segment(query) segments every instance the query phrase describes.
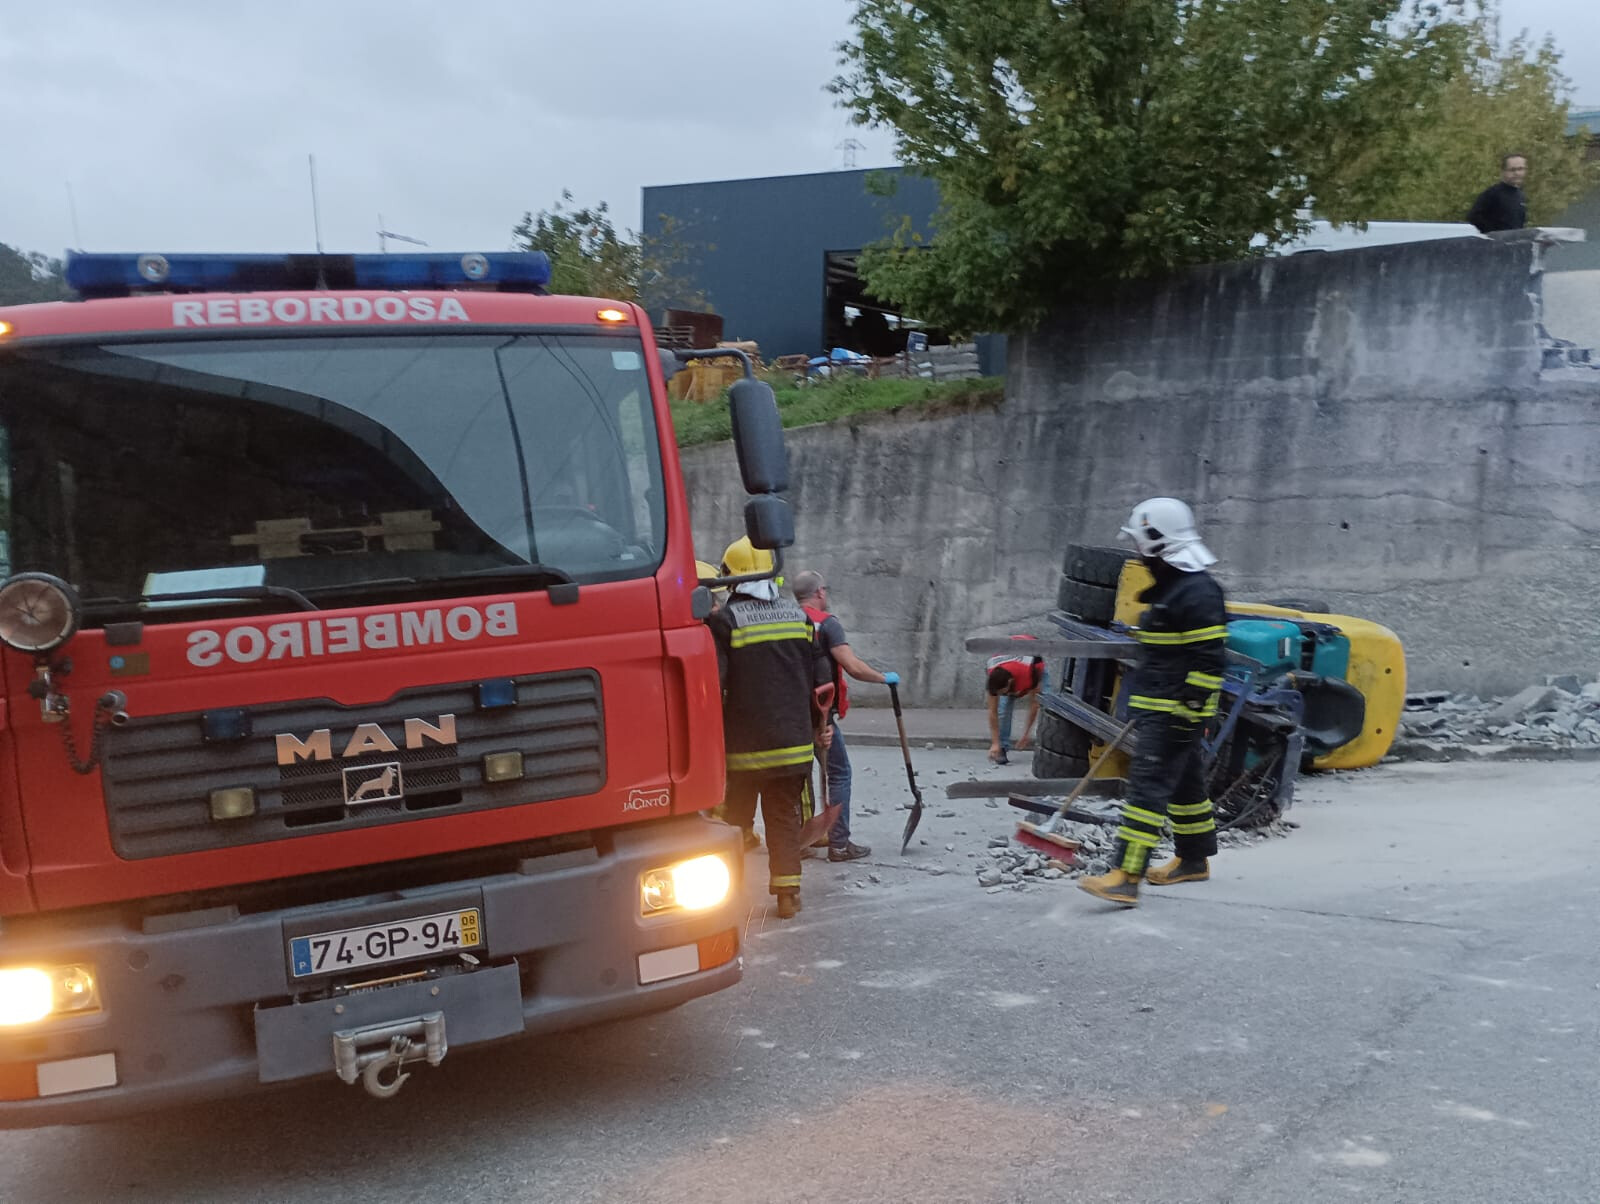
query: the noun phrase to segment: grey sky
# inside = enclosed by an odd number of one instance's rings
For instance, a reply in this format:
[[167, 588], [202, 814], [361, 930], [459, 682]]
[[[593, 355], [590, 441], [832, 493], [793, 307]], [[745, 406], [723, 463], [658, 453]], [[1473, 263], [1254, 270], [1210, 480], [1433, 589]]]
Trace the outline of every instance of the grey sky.
[[[449, 250], [502, 248], [523, 211], [551, 206], [566, 187], [580, 203], [607, 199], [621, 226], [638, 227], [643, 185], [830, 170], [844, 165], [838, 143], [856, 137], [858, 166], [883, 166], [893, 157], [887, 133], [854, 129], [822, 88], [835, 71], [835, 44], [848, 34], [849, 0], [622, 0], [585, 4], [530, 1], [278, 0], [266, 5], [187, 0], [66, 0], [52, 5], [6, 0], [0, 6], [0, 109], [5, 117], [6, 170], [0, 174], [0, 242], [55, 254], [78, 241], [89, 250], [303, 250], [314, 245], [305, 156], [316, 154], [324, 244], [331, 250], [375, 250], [378, 213], [389, 228]], [[1555, 34], [1581, 104], [1600, 108], [1600, 0], [1503, 0], [1503, 28]], [[79, 240], [74, 239], [67, 182], [76, 203]]]

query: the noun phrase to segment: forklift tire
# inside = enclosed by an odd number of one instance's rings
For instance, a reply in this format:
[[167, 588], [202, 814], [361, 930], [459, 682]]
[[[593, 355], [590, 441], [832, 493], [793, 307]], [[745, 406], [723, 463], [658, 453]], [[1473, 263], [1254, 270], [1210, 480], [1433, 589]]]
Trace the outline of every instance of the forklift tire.
[[1088, 584], [1115, 587], [1118, 583], [1123, 565], [1129, 560], [1134, 558], [1134, 554], [1129, 548], [1068, 544], [1063, 563], [1063, 573], [1073, 580]]
[[1063, 574], [1060, 580], [1057, 603], [1059, 609], [1088, 623], [1102, 625], [1109, 624], [1115, 615], [1116, 587], [1083, 582]]
[[1091, 741], [1089, 734], [1072, 722], [1045, 709], [1040, 710], [1036, 731], [1036, 746], [1066, 758], [1087, 759]]
[[1081, 778], [1087, 776], [1089, 769], [1089, 763], [1086, 757], [1072, 757], [1055, 752], [1042, 745], [1038, 745], [1034, 748], [1032, 763], [1032, 774], [1038, 778]]

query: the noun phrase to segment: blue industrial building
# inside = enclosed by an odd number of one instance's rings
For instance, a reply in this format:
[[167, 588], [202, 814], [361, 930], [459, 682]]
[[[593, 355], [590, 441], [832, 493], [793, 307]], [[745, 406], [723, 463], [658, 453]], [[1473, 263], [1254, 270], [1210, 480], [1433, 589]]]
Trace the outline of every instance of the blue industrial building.
[[864, 294], [854, 271], [859, 251], [892, 235], [906, 220], [926, 237], [939, 199], [933, 181], [893, 168], [645, 187], [642, 194], [643, 232], [650, 237], [667, 237], [684, 249], [679, 271], [724, 319], [724, 338], [756, 341], [766, 359], [788, 354], [817, 354], [837, 344], [874, 354], [893, 354], [905, 338], [893, 308]]

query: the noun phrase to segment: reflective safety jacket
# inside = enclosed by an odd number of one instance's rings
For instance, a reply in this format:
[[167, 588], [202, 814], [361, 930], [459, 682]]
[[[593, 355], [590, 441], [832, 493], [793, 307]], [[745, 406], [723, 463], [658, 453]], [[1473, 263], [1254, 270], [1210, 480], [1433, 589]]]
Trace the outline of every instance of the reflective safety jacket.
[[717, 645], [723, 688], [726, 765], [729, 771], [760, 772], [789, 769], [804, 773], [813, 758], [812, 686], [828, 682], [827, 670], [816, 655], [815, 628], [803, 609], [792, 600], [763, 601], [735, 594], [727, 604], [706, 619]]
[[1149, 604], [1132, 634], [1144, 648], [1144, 656], [1130, 680], [1129, 705], [1131, 709], [1172, 713], [1185, 718], [1199, 719], [1215, 715], [1225, 666], [1226, 615], [1224, 594], [1219, 584], [1206, 571], [1175, 573], [1140, 594], [1139, 601]]

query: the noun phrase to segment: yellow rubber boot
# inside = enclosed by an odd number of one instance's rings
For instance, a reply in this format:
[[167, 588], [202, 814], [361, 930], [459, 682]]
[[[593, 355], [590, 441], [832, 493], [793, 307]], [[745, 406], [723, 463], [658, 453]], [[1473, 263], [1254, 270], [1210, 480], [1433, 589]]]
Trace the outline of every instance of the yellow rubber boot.
[[1146, 880], [1153, 885], [1162, 886], [1191, 882], [1205, 881], [1209, 879], [1209, 861], [1203, 858], [1188, 860], [1175, 857], [1164, 865], [1147, 871]]
[[1138, 905], [1139, 876], [1129, 874], [1119, 869], [1112, 869], [1102, 876], [1078, 878], [1078, 888], [1106, 901], [1125, 907], [1134, 907]]

